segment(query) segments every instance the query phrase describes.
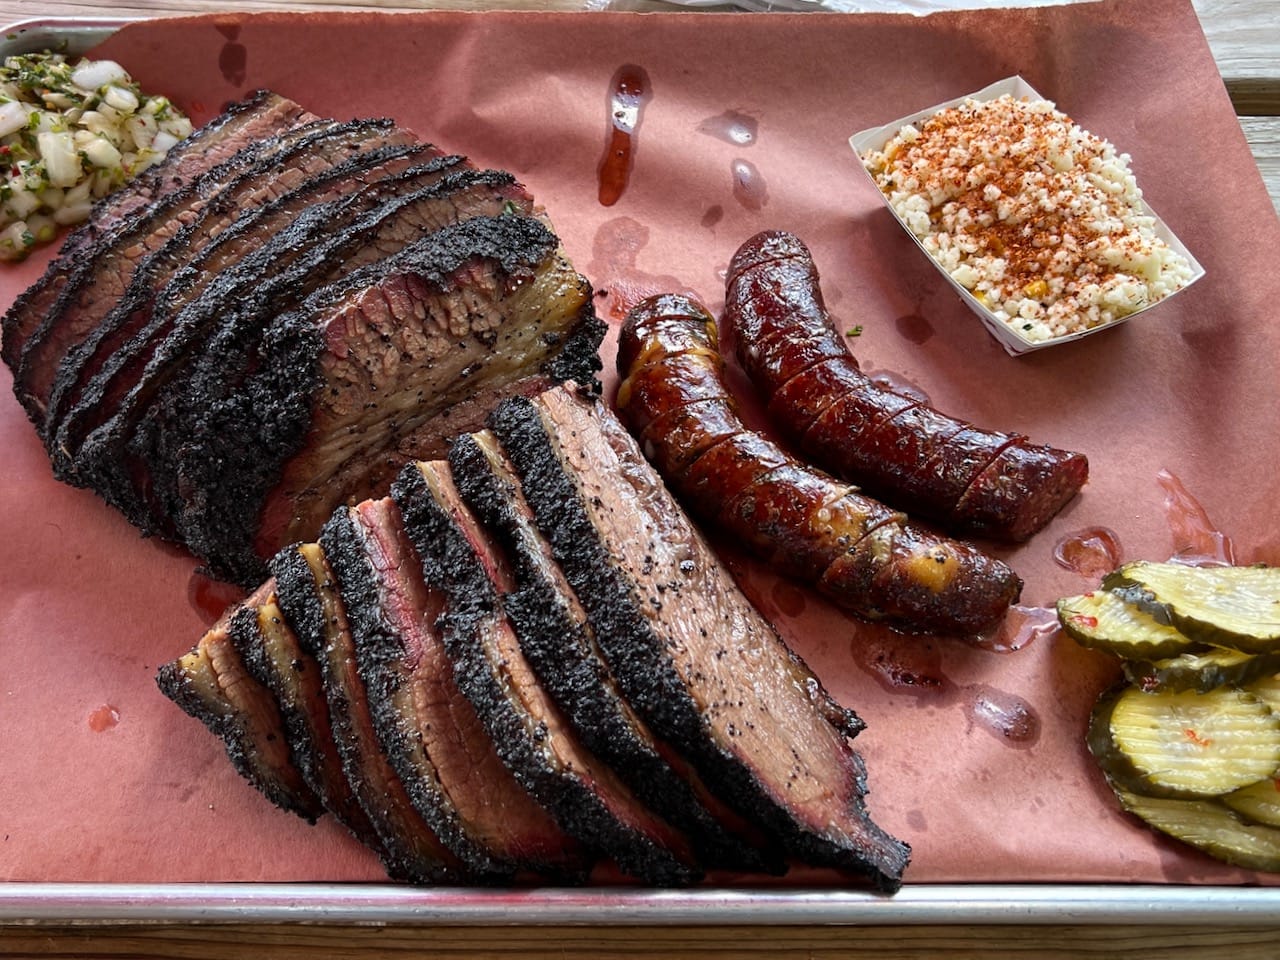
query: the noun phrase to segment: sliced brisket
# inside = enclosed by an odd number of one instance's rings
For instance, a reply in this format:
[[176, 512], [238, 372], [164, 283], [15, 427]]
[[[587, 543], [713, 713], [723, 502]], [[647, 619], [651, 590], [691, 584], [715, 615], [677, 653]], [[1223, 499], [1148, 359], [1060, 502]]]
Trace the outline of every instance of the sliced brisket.
[[647, 808], [610, 767], [583, 746], [572, 726], [537, 679], [503, 610], [495, 583], [504, 583], [507, 575], [501, 560], [460, 498], [443, 462], [410, 465], [393, 486], [393, 498], [400, 508], [407, 533], [423, 563], [426, 580], [442, 586], [449, 604], [439, 623], [460, 688], [473, 703], [507, 766], [566, 830], [591, 848], [612, 857], [625, 872], [650, 883], [681, 884], [697, 879], [701, 872], [685, 837]]
[[297, 104], [269, 91], [259, 91], [232, 106], [170, 149], [163, 161], [95, 203], [90, 219], [70, 234], [40, 280], [19, 297], [4, 317], [0, 348], [0, 357], [14, 370], [27, 339], [44, 320], [67, 282], [76, 276], [76, 270], [101, 240], [119, 230], [123, 222], [164, 194], [180, 189], [251, 144], [272, 136], [311, 117]]
[[712, 797], [697, 775], [668, 745], [659, 741], [623, 698], [599, 650], [594, 628], [539, 531], [513, 471], [492, 434], [486, 431], [459, 437], [450, 449], [449, 462], [454, 480], [467, 503], [501, 545], [510, 565], [514, 588], [501, 599], [524, 653], [540, 680], [573, 725], [587, 749], [609, 764], [648, 806], [686, 833], [708, 868], [781, 871], [782, 863], [757, 830], [753, 832]]
[[156, 681], [166, 696], [224, 741], [226, 752], [236, 770], [273, 803], [312, 822], [325, 811], [323, 805], [304, 780], [293, 759], [278, 706], [271, 692], [249, 674], [230, 636], [235, 618], [256, 616], [253, 603], [267, 598], [272, 587], [268, 582], [244, 605], [229, 610], [200, 640], [196, 647], [183, 657], [160, 668]]
[[[70, 459], [61, 453], [77, 448], [85, 426], [81, 421], [64, 427], [63, 416], [79, 402], [83, 388], [109, 363], [123, 364], [128, 355], [124, 347], [138, 337], [134, 350], [142, 350], [150, 340], [138, 335], [148, 327], [157, 300], [165, 300], [167, 316], [201, 291], [207, 280], [266, 242], [309, 205], [338, 198], [361, 188], [370, 179], [393, 173], [428, 151], [422, 145], [410, 142], [409, 135], [369, 138], [360, 127], [349, 132], [352, 155], [333, 165], [326, 155], [333, 148], [319, 149], [309, 158], [296, 158], [285, 176], [248, 172], [197, 211], [196, 216], [138, 266], [125, 293], [73, 347], [64, 351], [48, 396], [43, 433], [57, 476], [67, 472]], [[181, 271], [186, 282], [170, 286], [170, 281]], [[316, 168], [315, 175], [302, 176], [308, 168]], [[301, 182], [290, 188], [289, 183], [301, 177]], [[102, 385], [95, 389], [101, 401]]]
[[[333, 735], [319, 663], [304, 651], [285, 619], [274, 590], [259, 603], [248, 603], [232, 617], [230, 637], [251, 676], [275, 696], [292, 757], [304, 781], [324, 806], [355, 838], [375, 850], [380, 850], [380, 840], [359, 805], [345, 776]], [[293, 560], [305, 564], [301, 556], [294, 551]]]
[[[354, 641], [338, 586], [323, 549], [318, 544], [304, 544], [295, 552], [306, 562], [300, 565], [291, 559], [295, 550], [282, 550], [274, 567], [280, 606], [302, 646], [321, 666], [333, 733], [347, 780], [379, 839], [381, 857], [390, 877], [420, 883], [471, 879], [465, 865], [445, 847], [414, 806], [405, 787], [392, 768], [378, 741], [367, 691], [357, 667]], [[322, 541], [341, 550], [351, 542], [349, 520], [341, 510], [323, 532]]]
[[657, 734], [682, 750], [711, 787], [738, 811], [778, 837], [790, 852], [807, 861], [867, 876], [880, 888], [896, 889], [908, 859], [908, 847], [877, 828], [865, 812], [865, 768], [845, 737], [860, 726], [852, 716], [842, 719], [818, 681], [745, 598], [698, 531], [671, 498], [626, 431], [600, 401], [553, 390], [533, 401], [513, 399], [498, 408], [491, 423], [521, 479], [538, 524], [590, 618], [620, 688]]

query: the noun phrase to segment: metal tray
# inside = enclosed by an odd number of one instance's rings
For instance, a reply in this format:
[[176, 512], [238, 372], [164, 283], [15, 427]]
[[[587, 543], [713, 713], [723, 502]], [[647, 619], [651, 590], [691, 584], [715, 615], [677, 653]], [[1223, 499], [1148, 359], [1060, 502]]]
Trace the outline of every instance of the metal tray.
[[[800, 889], [717, 889], [661, 890], [624, 888], [562, 889], [416, 888], [390, 884], [310, 883], [266, 883], [98, 884], [13, 881], [0, 884], [0, 924], [85, 921], [110, 922], [299, 922], [428, 923], [442, 925], [847, 925], [1044, 924], [1193, 926], [1213, 924], [1246, 927], [1274, 926], [1280, 913], [1280, 888], [1135, 884], [908, 884], [891, 897], [860, 890]], [[28, 19], [8, 26], [0, 37], [0, 56], [44, 50], [81, 54], [131, 21], [127, 18], [48, 18]]]

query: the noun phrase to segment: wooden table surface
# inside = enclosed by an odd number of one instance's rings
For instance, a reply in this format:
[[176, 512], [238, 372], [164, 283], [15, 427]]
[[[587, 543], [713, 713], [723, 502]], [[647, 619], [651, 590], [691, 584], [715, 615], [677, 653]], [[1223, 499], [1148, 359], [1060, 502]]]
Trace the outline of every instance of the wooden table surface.
[[[1280, 916], [1273, 922], [1221, 925], [953, 924], [846, 926], [667, 925], [619, 926], [393, 923], [356, 924], [313, 922], [236, 923], [67, 921], [0, 925], [0, 956], [79, 958], [293, 958], [430, 956], [434, 959], [517, 956], [524, 960], [638, 957], [670, 958], [802, 956], [812, 958], [988, 958], [994, 956], [1044, 958], [1151, 958], [1230, 957], [1234, 960], [1273, 960], [1280, 955]], [[1280, 0], [1194, 0], [1202, 24], [1271, 197], [1280, 211]], [[345, 3], [257, 0], [245, 3], [211, 0], [42, 0], [0, 0], [0, 20], [6, 24], [37, 17], [165, 16], [223, 10], [478, 8], [577, 9], [605, 6], [592, 0], [433, 0]], [[622, 9], [656, 9], [653, 0], [623, 0], [608, 5]]]

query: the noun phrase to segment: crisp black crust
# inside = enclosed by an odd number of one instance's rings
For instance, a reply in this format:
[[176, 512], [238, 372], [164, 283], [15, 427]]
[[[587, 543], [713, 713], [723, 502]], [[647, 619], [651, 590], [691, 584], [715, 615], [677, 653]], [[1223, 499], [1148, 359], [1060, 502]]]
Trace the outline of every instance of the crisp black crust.
[[[177, 539], [169, 506], [182, 498], [174, 489], [173, 473], [178, 467], [167, 459], [179, 456], [182, 443], [178, 428], [187, 412], [186, 383], [201, 352], [211, 355], [229, 374], [243, 370], [267, 318], [296, 307], [311, 290], [335, 276], [382, 255], [389, 240], [393, 249], [416, 237], [423, 225], [422, 210], [434, 211], [473, 179], [475, 171], [452, 172], [408, 193], [362, 193], [305, 209], [287, 228], [206, 285], [200, 297], [185, 307], [172, 321], [172, 329], [150, 355], [145, 368], [106, 421], [86, 436], [76, 457], [75, 470], [84, 481], [146, 532]], [[210, 401], [235, 384], [219, 384]]]
[[44, 319], [80, 261], [105, 237], [112, 236], [131, 215], [165, 193], [178, 189], [257, 140], [264, 139], [298, 122], [304, 112], [300, 106], [268, 91], [258, 91], [240, 101], [175, 145], [160, 163], [95, 203], [89, 221], [72, 231], [41, 278], [17, 299], [4, 318], [0, 345], [3, 361], [14, 369], [27, 338]]
[[[230, 638], [251, 676], [275, 695], [292, 756], [301, 776], [322, 804], [356, 839], [375, 850], [381, 850], [380, 840], [356, 799], [345, 776], [332, 731], [319, 662], [303, 650], [285, 619], [274, 594], [261, 606], [249, 606], [236, 613], [230, 624]], [[270, 606], [270, 636], [263, 628], [263, 617]], [[304, 567], [306, 563], [296, 551], [285, 551]]]
[[[183, 446], [172, 455], [180, 458], [177, 502], [171, 508], [184, 541], [215, 568], [238, 582], [252, 582], [262, 571], [254, 542], [263, 504], [291, 457], [303, 450], [318, 393], [329, 385], [320, 375], [327, 319], [354, 304], [362, 311], [387, 311], [387, 302], [377, 294], [407, 275], [417, 278], [425, 288], [418, 303], [428, 314], [423, 326], [446, 325], [446, 317], [457, 312], [465, 297], [481, 295], [472, 279], [479, 273], [496, 275], [503, 295], [528, 278], [555, 253], [556, 237], [538, 220], [521, 216], [476, 217], [444, 227], [401, 251], [317, 292], [295, 312], [278, 318], [266, 334], [260, 366], [239, 391], [216, 398], [211, 380], [192, 379], [185, 409], [200, 409], [200, 422], [183, 436]], [[374, 380], [371, 394], [360, 399], [377, 404], [383, 395], [404, 387]], [[348, 342], [351, 350], [374, 350]], [[342, 385], [354, 394], [356, 384]], [[153, 464], [159, 453], [146, 457]]]
[[[187, 271], [187, 277], [211, 277], [233, 262], [221, 250], [236, 258], [246, 250], [266, 242], [305, 206], [356, 191], [371, 177], [397, 168], [429, 149], [419, 143], [395, 143], [396, 138], [372, 137], [366, 125], [344, 124], [322, 136], [306, 137], [285, 152], [318, 170], [293, 188], [279, 191], [276, 174], [284, 157], [273, 157], [263, 172], [261, 164], [243, 174], [203, 206], [177, 233], [140, 263], [122, 297], [114, 304], [102, 304], [108, 311], [95, 326], [62, 356], [47, 404], [43, 434], [57, 476], [70, 472], [70, 456], [61, 452], [77, 448], [84, 429], [79, 423], [63, 430], [62, 418], [78, 401], [82, 388], [152, 319], [154, 305], [161, 296], [171, 305], [181, 293], [168, 283], [187, 264], [199, 264], [200, 271]], [[334, 159], [335, 149], [351, 155]], [[203, 284], [190, 283], [186, 286], [201, 289]]]
[[[340, 510], [341, 521], [334, 525], [326, 542], [326, 555], [338, 583], [351, 634], [359, 677], [364, 684], [378, 742], [418, 813], [441, 841], [467, 868], [471, 880], [492, 883], [510, 880], [518, 869], [516, 864], [506, 863], [470, 835], [437, 768], [420, 745], [414, 750], [396, 712], [395, 695], [402, 679], [396, 664], [404, 654], [403, 640], [388, 619], [384, 588], [362, 542], [359, 523], [346, 511]], [[449, 696], [444, 684], [449, 678], [441, 678], [440, 697]]]
[[471, 508], [497, 539], [510, 561], [517, 588], [503, 597], [504, 608], [516, 631], [523, 650], [547, 690], [570, 719], [586, 747], [612, 767], [644, 803], [687, 834], [706, 867], [782, 873], [784, 864], [776, 851], [754, 846], [719, 822], [705, 806], [686, 777], [697, 777], [687, 766], [678, 773], [662, 755], [653, 735], [624, 701], [598, 649], [592, 625], [583, 614], [567, 583], [557, 578], [553, 560], [543, 555], [542, 540], [530, 516], [516, 477], [472, 435], [462, 435], [450, 447], [449, 462], [457, 487]]
[[[1050, 447], [1028, 445], [1025, 437], [977, 429], [924, 403], [908, 401], [864, 375], [825, 310], [815, 263], [800, 239], [784, 231], [765, 231], [747, 240], [732, 257], [727, 276], [724, 322], [736, 341], [739, 361], [767, 402], [772, 419], [815, 463], [914, 516], [933, 520], [954, 531], [1016, 542], [1026, 540], [1050, 521], [1088, 480], [1088, 462], [1082, 454]], [[988, 470], [1000, 456], [1001, 467]]]
[[[450, 514], [450, 506], [439, 503], [417, 465], [410, 464], [392, 487], [392, 496], [401, 511], [406, 533], [422, 560], [426, 578], [444, 588], [449, 602], [439, 624], [461, 690], [475, 706], [506, 765], [567, 832], [588, 847], [612, 858], [624, 871], [649, 883], [681, 886], [699, 879], [702, 871], [686, 856], [678, 855], [653, 833], [633, 825], [651, 818], [633, 796], [619, 795], [599, 775], [562, 765], [542, 743], [548, 736], [575, 737], [563, 716], [531, 714], [526, 704], [508, 691], [505, 677], [512, 651], [499, 652], [493, 635], [511, 629], [484, 561]], [[615, 814], [613, 807], [619, 804], [636, 805], [633, 810]], [[590, 756], [579, 747], [579, 757]]]
[[[237, 772], [275, 805], [312, 823], [325, 811], [321, 801], [310, 789], [287, 753], [273, 760], [267, 753], [273, 744], [278, 748], [286, 743], [283, 727], [270, 691], [246, 673], [235, 678], [238, 682], [227, 691], [218, 682], [220, 673], [202, 649], [208, 643], [222, 646], [221, 656], [232, 663], [232, 668], [238, 675], [244, 668], [228, 636], [229, 625], [225, 619], [215, 626], [191, 655], [195, 659], [185, 666], [182, 659], [161, 666], [156, 678], [159, 689], [185, 712], [202, 723], [224, 743], [226, 753]], [[252, 618], [253, 610], [242, 607], [235, 616]]]
[[[281, 269], [305, 247], [304, 231], [319, 226], [339, 226], [398, 192], [410, 192], [441, 179], [446, 173], [465, 164], [464, 158], [452, 155], [436, 157], [369, 183], [360, 182], [356, 190], [331, 196], [326, 184], [317, 179], [255, 211], [248, 211], [176, 271], [161, 291], [137, 290], [141, 302], [124, 301], [118, 309], [136, 317], [141, 326], [111, 351], [77, 393], [76, 402], [65, 413], [51, 444], [64, 452], [60, 464], [67, 473], [61, 478], [79, 485], [90, 485], [77, 458], [84, 437], [120, 412], [120, 404], [145, 404], [158, 385], [156, 368], [149, 368], [150, 380], [143, 378], [154, 353], [163, 348], [169, 357], [184, 358], [192, 343], [217, 319], [217, 313], [188, 307], [208, 286], [248, 285], [240, 259], [248, 256], [247, 265], [271, 264]], [[112, 430], [112, 436], [127, 436], [133, 422], [127, 414]], [[168, 341], [176, 326], [180, 339]], [[320, 213], [308, 212], [325, 203]], [[276, 238], [287, 229], [288, 237]], [[120, 506], [109, 494], [108, 501]]]
[[43, 414], [55, 368], [61, 355], [99, 321], [127, 288], [132, 275], [148, 252], [156, 250], [181, 229], [183, 217], [234, 183], [243, 173], [270, 165], [297, 144], [331, 136], [345, 125], [331, 120], [313, 120], [251, 144], [194, 181], [164, 195], [122, 222], [121, 229], [97, 243], [75, 267], [74, 271], [44, 319], [23, 345], [15, 373], [15, 391], [39, 429], [43, 429]]
[[[679, 579], [658, 583], [646, 569], [623, 569], [623, 562], [590, 519], [574, 469], [560, 459], [537, 402], [514, 398], [497, 408], [490, 423], [520, 475], [531, 507], [561, 566], [594, 623], [610, 665], [630, 703], [662, 737], [683, 751], [707, 782], [733, 808], [779, 838], [787, 850], [809, 861], [867, 876], [878, 888], [892, 890], [898, 886], [910, 852], [908, 846], [887, 835], [868, 819], [864, 810], [865, 774], [861, 758], [843, 742], [844, 731], [835, 726], [842, 745], [834, 760], [838, 768], [809, 774], [824, 777], [838, 798], [829, 822], [820, 826], [804, 822], [785, 802], [791, 771], [761, 769], [762, 757], [744, 757], [732, 746], [733, 725], [723, 732], [713, 731], [707, 711], [728, 715], [743, 692], [714, 686], [695, 692], [680, 675], [666, 642], [645, 610], [658, 610], [665, 604], [680, 604], [694, 615], [700, 606], [722, 601], [685, 593]], [[562, 441], [579, 447], [606, 442], [601, 436], [565, 435], [566, 424], [554, 427]], [[720, 647], [729, 638], [704, 635], [707, 659], [729, 653]], [[623, 462], [628, 471], [648, 472], [637, 448]], [[665, 531], [672, 540], [692, 543], [698, 535], [691, 529]], [[600, 504], [602, 509], [624, 509], [636, 493], [620, 493], [616, 504]], [[794, 741], [794, 731], [776, 730], [777, 748]], [[653, 498], [669, 498], [656, 475], [650, 480]], [[824, 723], [832, 724], [829, 714], [810, 701]], [[598, 403], [592, 407], [594, 418], [609, 416]], [[780, 658], [792, 656], [778, 640]], [[742, 678], [749, 696], [753, 692], [749, 678]], [[792, 668], [781, 661], [776, 668], [781, 673]], [[776, 716], [786, 716], [786, 709], [770, 710]], [[671, 503], [668, 517], [680, 514]]]
[[281, 608], [304, 649], [321, 663], [334, 738], [348, 781], [380, 840], [382, 861], [390, 877], [415, 883], [430, 883], [467, 880], [466, 871], [418, 814], [380, 747], [373, 727], [367, 692], [356, 670], [354, 646], [337, 582], [325, 559], [332, 553], [355, 552], [349, 515], [340, 510], [321, 533], [320, 573], [303, 556], [301, 564], [287, 555], [299, 552], [291, 547], [279, 553], [273, 563]]

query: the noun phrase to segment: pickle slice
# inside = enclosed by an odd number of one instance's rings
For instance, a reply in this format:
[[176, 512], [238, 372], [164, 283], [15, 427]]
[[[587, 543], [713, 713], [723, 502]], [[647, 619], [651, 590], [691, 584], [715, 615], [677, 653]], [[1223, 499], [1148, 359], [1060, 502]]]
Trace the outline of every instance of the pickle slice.
[[1225, 648], [1211, 648], [1203, 653], [1189, 652], [1169, 659], [1150, 661], [1146, 660], [1126, 662], [1124, 672], [1127, 679], [1145, 691], [1151, 692], [1161, 690], [1206, 692], [1220, 686], [1243, 686], [1259, 678], [1276, 673], [1280, 668], [1280, 653], [1250, 654]]
[[1193, 846], [1224, 862], [1243, 868], [1267, 872], [1280, 871], [1280, 829], [1262, 824], [1246, 822], [1220, 802], [1212, 800], [1187, 800], [1147, 797], [1112, 786], [1123, 808], [1141, 819], [1154, 829]]
[[1244, 689], [1250, 694], [1265, 702], [1273, 712], [1280, 716], [1280, 672], [1256, 679], [1247, 684]]
[[1125, 686], [1101, 697], [1090, 723], [1087, 744], [1111, 781], [1126, 789], [1151, 796], [1198, 798], [1219, 796], [1273, 776], [1280, 767], [1280, 719], [1261, 700], [1237, 688], [1221, 687], [1203, 694], [1190, 691], [1145, 692], [1134, 686]]
[[1273, 779], [1267, 779], [1225, 795], [1221, 801], [1232, 810], [1249, 821], [1273, 827], [1280, 828], [1280, 781]]
[[1064, 598], [1057, 602], [1057, 614], [1065, 632], [1082, 645], [1107, 651], [1126, 659], [1155, 659], [1171, 657], [1185, 652], [1203, 650], [1204, 646], [1188, 638], [1175, 627], [1160, 622], [1149, 613], [1107, 590], [1097, 590], [1082, 595]]
[[1178, 564], [1136, 561], [1124, 565], [1104, 578], [1103, 587], [1152, 614], [1155, 619], [1172, 625], [1196, 641], [1257, 653], [1280, 650], [1280, 568], [1261, 566], [1235, 567], [1190, 567]]

